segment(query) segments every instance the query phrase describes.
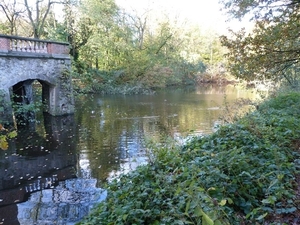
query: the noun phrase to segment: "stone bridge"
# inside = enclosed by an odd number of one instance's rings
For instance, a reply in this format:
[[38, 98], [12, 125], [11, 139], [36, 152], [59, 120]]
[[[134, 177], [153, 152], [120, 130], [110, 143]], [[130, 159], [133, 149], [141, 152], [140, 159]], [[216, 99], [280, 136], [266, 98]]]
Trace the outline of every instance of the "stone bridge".
[[1, 123], [13, 123], [13, 117], [12, 100], [24, 104], [29, 104], [33, 102], [33, 92], [32, 83], [37, 80], [42, 86], [42, 99], [44, 106], [44, 111], [54, 116], [70, 114], [74, 113], [74, 103], [70, 72], [71, 68], [71, 60], [69, 54], [68, 43], [65, 43], [28, 38], [20, 37], [16, 36], [0, 35], [0, 119]]

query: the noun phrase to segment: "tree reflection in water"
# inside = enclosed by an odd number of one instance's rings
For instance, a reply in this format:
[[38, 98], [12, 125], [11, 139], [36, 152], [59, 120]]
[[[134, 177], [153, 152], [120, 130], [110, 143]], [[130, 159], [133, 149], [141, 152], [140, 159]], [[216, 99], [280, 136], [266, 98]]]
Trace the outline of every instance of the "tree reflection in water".
[[29, 130], [24, 127], [18, 127], [18, 135], [16, 139], [11, 141], [8, 151], [0, 152], [0, 172], [1, 176], [0, 185], [0, 223], [9, 225], [20, 224], [28, 225], [37, 224], [64, 224], [80, 220], [90, 209], [94, 204], [104, 199], [106, 194], [102, 189], [96, 187], [96, 179], [73, 179], [77, 177], [77, 165], [78, 161], [76, 151], [75, 123], [74, 116], [69, 116], [53, 117], [45, 114], [43, 128], [39, 130], [39, 125], [34, 129]]

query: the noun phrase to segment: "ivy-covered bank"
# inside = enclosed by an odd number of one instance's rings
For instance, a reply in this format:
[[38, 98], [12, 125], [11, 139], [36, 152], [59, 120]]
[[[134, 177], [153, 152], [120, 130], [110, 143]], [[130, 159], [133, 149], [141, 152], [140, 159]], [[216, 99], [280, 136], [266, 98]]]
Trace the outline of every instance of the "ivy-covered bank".
[[142, 166], [108, 185], [108, 199], [103, 202], [86, 218], [80, 224], [88, 225], [111, 224], [119, 225], [148, 224], [179, 224], [225, 225], [258, 224], [298, 224], [297, 217], [299, 213], [299, 195], [297, 174], [300, 164], [299, 148], [300, 144], [300, 93], [293, 92], [278, 95], [262, 103], [257, 110], [240, 119], [236, 123], [222, 127], [212, 135], [202, 138], [195, 138], [182, 148], [170, 147], [162, 147], [158, 150], [153, 151], [156, 158], [147, 165]]

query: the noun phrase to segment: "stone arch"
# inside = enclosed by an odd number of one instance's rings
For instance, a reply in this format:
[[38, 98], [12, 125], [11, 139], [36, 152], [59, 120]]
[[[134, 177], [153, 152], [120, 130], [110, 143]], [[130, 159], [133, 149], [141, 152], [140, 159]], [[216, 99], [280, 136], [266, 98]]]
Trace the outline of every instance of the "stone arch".
[[[46, 81], [38, 79], [27, 79], [29, 80], [24, 80], [17, 83], [13, 85], [10, 89], [10, 99], [14, 102], [11, 104], [29, 105], [39, 100], [36, 98], [40, 99], [42, 104], [47, 108], [49, 107], [48, 103], [50, 102], [50, 94], [56, 86]], [[30, 118], [34, 118], [35, 116], [35, 112], [33, 111], [31, 112], [26, 113], [23, 115], [18, 115], [21, 117]], [[36, 82], [40, 83], [41, 89], [41, 94], [40, 96], [36, 96], [36, 91], [34, 85], [38, 84]], [[16, 112], [14, 112], [14, 113], [16, 117]]]

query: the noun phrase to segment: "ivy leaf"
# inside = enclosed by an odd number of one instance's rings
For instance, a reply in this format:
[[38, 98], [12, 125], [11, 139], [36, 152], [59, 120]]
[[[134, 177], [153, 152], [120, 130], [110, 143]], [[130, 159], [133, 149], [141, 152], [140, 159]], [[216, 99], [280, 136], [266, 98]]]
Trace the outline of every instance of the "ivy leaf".
[[203, 215], [202, 212], [203, 212], [201, 208], [200, 207], [196, 207], [195, 211], [195, 215], [197, 215], [199, 217]]
[[186, 205], [185, 212], [186, 215], [188, 215], [188, 209], [189, 211], [191, 201], [189, 200]]
[[200, 207], [197, 207], [195, 210], [195, 215], [200, 216], [202, 216], [202, 224], [205, 225], [214, 225], [214, 223], [212, 219], [205, 213], [203, 211]]
[[123, 215], [122, 219], [124, 220], [122, 221], [126, 221], [126, 220], [128, 216], [128, 214], [124, 214], [126, 215]]
[[205, 225], [214, 225], [214, 223], [212, 219], [206, 214], [202, 211], [202, 224]]
[[221, 206], [224, 206], [226, 204], [227, 200], [225, 199], [221, 200], [222, 201], [218, 204]]
[[219, 220], [218, 220], [214, 222], [214, 225], [222, 225], [222, 222]]
[[257, 219], [258, 221], [264, 219], [268, 214], [269, 213], [264, 213], [266, 214], [260, 215]]

